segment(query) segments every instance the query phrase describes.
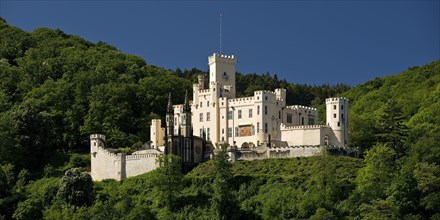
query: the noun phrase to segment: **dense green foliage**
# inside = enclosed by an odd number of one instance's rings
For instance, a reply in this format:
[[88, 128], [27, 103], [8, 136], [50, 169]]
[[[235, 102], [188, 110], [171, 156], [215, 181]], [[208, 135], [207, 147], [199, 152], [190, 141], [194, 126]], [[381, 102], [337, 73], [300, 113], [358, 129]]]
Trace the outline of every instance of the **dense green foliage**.
[[[13, 164], [18, 168], [26, 168], [30, 170], [40, 169], [46, 165], [50, 157], [57, 151], [88, 152], [88, 135], [95, 133], [107, 134], [109, 147], [118, 148], [136, 148], [149, 140], [149, 123], [152, 118], [164, 116], [168, 93], [173, 92], [173, 103], [182, 103], [185, 89], [191, 91], [191, 86], [198, 74], [203, 72], [196, 69], [182, 71], [178, 69], [171, 71], [148, 64], [137, 56], [124, 54], [104, 42], [92, 43], [75, 36], [66, 34], [59, 30], [53, 30], [46, 28], [39, 28], [30, 33], [8, 25], [4, 20], [0, 20], [0, 115], [0, 162]], [[289, 84], [284, 80], [278, 80], [277, 76], [251, 74], [243, 75], [238, 73], [237, 78], [238, 95], [250, 95], [254, 92], [245, 86], [261, 89], [274, 89], [278, 87], [287, 88], [288, 102], [299, 104], [310, 104], [314, 99], [322, 101], [325, 97], [346, 91], [349, 87], [344, 85], [330, 86], [312, 86]]]
[[227, 219], [342, 219], [440, 219], [440, 135], [440, 60], [422, 67], [413, 67], [401, 74], [376, 79], [350, 89], [344, 84], [315, 86], [293, 84], [267, 73], [262, 75], [237, 73], [237, 92], [239, 96], [252, 95], [254, 90], [272, 90], [279, 87], [287, 89], [287, 104], [312, 105], [320, 110], [320, 121], [324, 122], [324, 99], [333, 96], [347, 96], [350, 100], [350, 131], [351, 145], [364, 150], [365, 160], [330, 156], [325, 153], [319, 157], [236, 162], [232, 165], [226, 162], [227, 155], [221, 153], [212, 161], [202, 164], [188, 174], [182, 175], [176, 167], [178, 158], [161, 158], [162, 167], [149, 173], [119, 182], [108, 180], [91, 184], [89, 175], [82, 171], [89, 169], [88, 140], [88, 135], [97, 132], [107, 134], [109, 146], [128, 151], [138, 148], [149, 139], [149, 119], [164, 115], [168, 92], [173, 92], [173, 103], [182, 103], [184, 91], [189, 90], [201, 70], [167, 70], [148, 64], [137, 56], [124, 54], [104, 42], [93, 43], [57, 30], [42, 28], [27, 33], [0, 20], [0, 218], [31, 219]]

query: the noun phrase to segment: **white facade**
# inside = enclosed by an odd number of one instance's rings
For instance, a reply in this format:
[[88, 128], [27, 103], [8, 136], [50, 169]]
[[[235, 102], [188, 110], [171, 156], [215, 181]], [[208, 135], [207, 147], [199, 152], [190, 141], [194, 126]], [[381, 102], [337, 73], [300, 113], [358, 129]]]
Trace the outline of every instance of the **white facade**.
[[153, 119], [150, 127], [151, 141], [151, 145], [152, 147], [163, 146], [164, 144], [164, 128], [161, 127], [161, 119]]
[[[215, 53], [208, 57], [209, 71], [209, 76], [199, 76], [198, 83], [193, 85], [193, 100], [191, 104], [192, 122], [194, 135], [202, 137], [202, 133], [206, 132], [206, 139], [215, 144], [225, 143], [238, 146], [238, 150], [250, 146], [259, 146], [263, 144], [284, 142], [291, 146], [318, 145], [348, 146], [348, 98], [330, 98], [326, 100], [327, 106], [327, 125], [317, 125], [318, 111], [314, 108], [298, 105], [286, 106], [286, 90], [281, 88], [271, 91], [255, 91], [253, 96], [236, 98], [235, 67], [237, 59], [234, 55], [228, 56]], [[176, 134], [182, 125], [181, 116], [183, 105], [174, 105], [174, 129]]]
[[107, 149], [105, 136], [101, 134], [90, 134], [91, 154], [91, 176], [94, 181], [99, 181], [105, 179], [112, 179], [121, 180], [125, 178], [142, 174], [151, 171], [158, 167], [156, 160], [163, 153], [157, 150], [153, 149], [148, 150], [148, 152], [136, 152], [131, 155], [126, 155], [122, 153], [114, 153]]
[[[213, 151], [213, 145], [229, 144], [228, 150], [231, 160], [254, 160], [270, 158], [297, 157], [313, 156], [319, 153], [325, 148], [334, 154], [354, 156], [359, 155], [356, 150], [348, 148], [348, 111], [349, 103], [348, 99], [341, 97], [326, 98], [326, 111], [327, 123], [323, 125], [317, 125], [318, 111], [314, 108], [297, 105], [286, 106], [286, 90], [281, 88], [270, 91], [255, 91], [253, 96], [236, 98], [235, 67], [237, 61], [235, 56], [226, 56], [215, 53], [208, 58], [209, 69], [209, 76], [199, 75], [198, 83], [193, 85], [193, 102], [189, 101], [186, 94], [184, 105], [172, 105], [170, 95], [167, 108], [166, 122], [167, 128], [161, 128], [161, 119], [153, 119], [150, 129], [153, 148], [136, 152], [131, 155], [117, 154], [106, 148], [105, 135], [95, 134], [90, 135], [91, 153], [91, 175], [93, 180], [114, 179], [119, 180], [151, 171], [157, 167], [156, 158], [166, 151], [181, 156], [184, 161], [189, 161], [192, 165], [197, 164], [209, 159]], [[168, 146], [164, 147], [166, 135]]]

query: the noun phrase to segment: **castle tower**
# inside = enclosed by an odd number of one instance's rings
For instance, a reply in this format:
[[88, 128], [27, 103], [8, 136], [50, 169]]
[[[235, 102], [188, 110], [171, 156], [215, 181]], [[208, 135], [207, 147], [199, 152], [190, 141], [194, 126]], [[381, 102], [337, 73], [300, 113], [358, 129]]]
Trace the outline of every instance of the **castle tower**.
[[155, 147], [162, 146], [164, 145], [164, 131], [162, 127], [161, 126], [161, 119], [153, 119], [151, 122], [150, 130], [151, 138], [151, 145]]
[[198, 81], [199, 89], [201, 90], [208, 89], [206, 88], [205, 75], [203, 73], [199, 73], [201, 74], [198, 74]]
[[172, 101], [172, 97], [170, 92], [169, 94], [168, 103], [166, 113], [166, 132], [167, 136], [173, 137], [172, 136], [174, 135], [174, 111]]
[[213, 55], [208, 57], [208, 62], [210, 70], [210, 87], [216, 83], [220, 84], [220, 97], [236, 98], [235, 75], [236, 71], [235, 72], [236, 58], [234, 55], [230, 56], [214, 53]]
[[91, 150], [92, 156], [97, 153], [99, 147], [103, 148], [106, 147], [106, 140], [105, 135], [99, 134], [93, 134], [89, 136], [91, 137], [90, 138]]
[[182, 131], [181, 133], [183, 137], [190, 137], [191, 135], [191, 113], [191, 109], [188, 98], [188, 92], [186, 91], [185, 95], [185, 99], [183, 109], [181, 116], [182, 128], [181, 126]]
[[334, 97], [326, 99], [326, 115], [327, 125], [331, 127], [335, 134], [335, 135], [339, 142], [340, 146], [348, 146], [349, 143], [348, 138], [348, 117], [349, 99], [342, 97]]
[[166, 113], [166, 125], [164, 139], [165, 150], [165, 154], [167, 154], [171, 153], [172, 143], [173, 143], [174, 129], [174, 109], [173, 109], [171, 93], [169, 93], [169, 95]]

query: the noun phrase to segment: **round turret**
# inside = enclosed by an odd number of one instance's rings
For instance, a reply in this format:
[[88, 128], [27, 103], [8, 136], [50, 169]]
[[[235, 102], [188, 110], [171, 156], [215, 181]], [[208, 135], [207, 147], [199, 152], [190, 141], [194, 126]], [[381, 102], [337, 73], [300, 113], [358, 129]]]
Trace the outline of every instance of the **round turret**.
[[99, 134], [94, 134], [90, 135], [91, 153], [96, 153], [99, 147], [104, 148], [106, 145], [106, 140], [105, 135]]
[[337, 138], [339, 142], [338, 145], [343, 146], [348, 146], [348, 117], [349, 99], [342, 97], [334, 97], [326, 99], [326, 111], [327, 125], [331, 127]]

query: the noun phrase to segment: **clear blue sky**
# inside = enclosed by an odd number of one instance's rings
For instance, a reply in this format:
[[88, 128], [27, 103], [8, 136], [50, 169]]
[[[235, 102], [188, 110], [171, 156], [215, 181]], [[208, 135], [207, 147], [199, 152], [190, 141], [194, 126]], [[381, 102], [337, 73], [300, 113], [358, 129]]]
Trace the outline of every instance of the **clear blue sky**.
[[172, 69], [178, 67], [182, 69], [195, 67], [207, 71], [207, 56], [219, 50], [219, 13], [223, 14], [223, 53], [238, 56], [237, 71], [243, 73], [275, 73], [293, 83], [320, 84], [326, 83], [333, 84], [341, 82], [353, 85], [365, 82], [374, 78], [398, 73], [416, 65], [424, 65], [440, 58], [440, 1], [397, 1], [393, 0], [375, 1], [203, 1], [86, 1], [82, 0], [58, 1], [44, 1], [0, 0], [0, 15], [12, 25], [30, 31], [40, 27], [58, 28], [69, 34], [78, 35], [92, 42], [103, 41], [115, 46], [121, 51], [143, 57], [148, 63]]

